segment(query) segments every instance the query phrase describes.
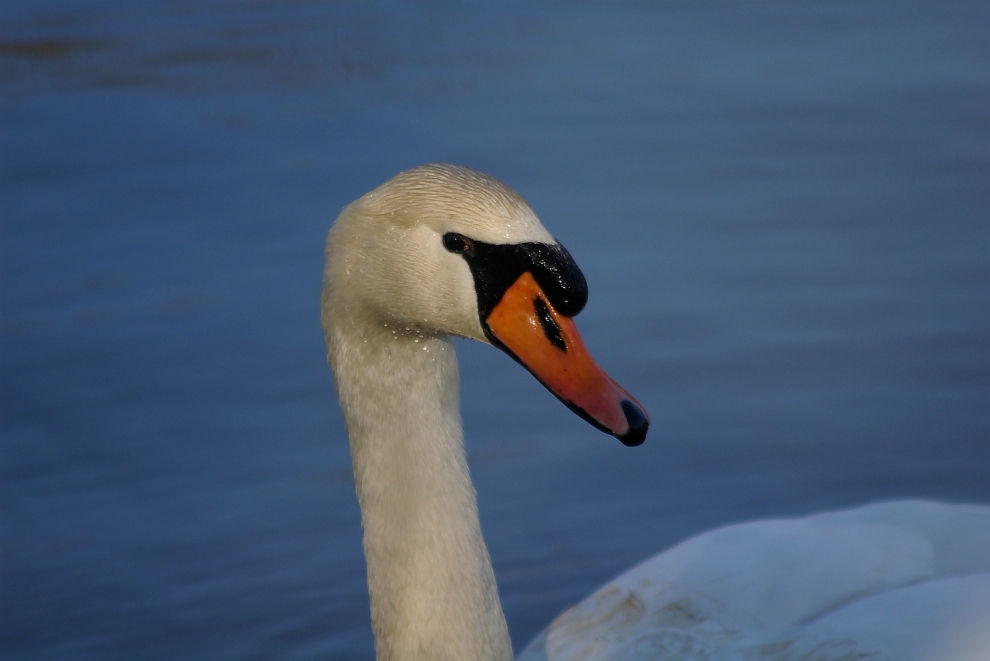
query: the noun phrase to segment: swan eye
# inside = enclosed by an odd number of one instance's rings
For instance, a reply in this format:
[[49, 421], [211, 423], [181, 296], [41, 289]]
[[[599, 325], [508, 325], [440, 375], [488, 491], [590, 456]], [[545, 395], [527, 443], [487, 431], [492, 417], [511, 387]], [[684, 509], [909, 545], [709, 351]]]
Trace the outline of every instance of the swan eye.
[[471, 246], [470, 240], [459, 234], [455, 233], [447, 233], [443, 235], [443, 244], [447, 251], [454, 253], [463, 253], [468, 251]]

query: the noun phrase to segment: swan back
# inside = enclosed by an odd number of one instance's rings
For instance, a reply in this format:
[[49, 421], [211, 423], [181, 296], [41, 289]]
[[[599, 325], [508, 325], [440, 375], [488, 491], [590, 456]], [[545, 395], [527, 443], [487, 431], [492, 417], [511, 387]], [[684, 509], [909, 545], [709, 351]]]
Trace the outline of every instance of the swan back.
[[588, 659], [664, 659], [722, 661], [741, 659], [785, 661], [799, 660], [894, 659], [901, 661], [975, 661], [986, 656], [968, 656], [974, 650], [990, 654], [990, 507], [901, 500], [789, 520], [767, 520], [728, 526], [694, 537], [628, 571], [558, 617], [522, 654], [519, 661], [574, 661]]

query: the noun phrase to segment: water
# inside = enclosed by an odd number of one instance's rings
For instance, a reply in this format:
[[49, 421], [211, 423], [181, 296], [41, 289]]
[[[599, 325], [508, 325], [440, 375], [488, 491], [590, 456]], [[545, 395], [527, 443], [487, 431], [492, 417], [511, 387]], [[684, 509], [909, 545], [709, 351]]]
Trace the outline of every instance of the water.
[[322, 243], [341, 206], [401, 170], [429, 160], [462, 163], [493, 174], [519, 190], [580, 263], [591, 285], [591, 301], [577, 322], [599, 361], [649, 408], [655, 427], [643, 448], [625, 449], [573, 416], [504, 355], [483, 346], [460, 343], [465, 428], [482, 517], [514, 643], [519, 649], [561, 610], [633, 563], [696, 532], [739, 519], [798, 514], [897, 496], [990, 502], [990, 10], [985, 3], [763, 3], [409, 5], [306, 2], [87, 2], [6, 2], [0, 22], [2, 229], [0, 236], [0, 375], [2, 379], [0, 653], [5, 659], [367, 659], [373, 657], [356, 500], [318, 320]]

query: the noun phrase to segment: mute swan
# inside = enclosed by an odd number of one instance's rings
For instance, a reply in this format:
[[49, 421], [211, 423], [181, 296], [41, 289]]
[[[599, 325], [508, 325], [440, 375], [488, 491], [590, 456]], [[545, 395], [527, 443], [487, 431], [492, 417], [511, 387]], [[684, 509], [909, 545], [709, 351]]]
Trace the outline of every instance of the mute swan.
[[[321, 313], [328, 354], [349, 439], [362, 520], [376, 654], [379, 660], [510, 660], [512, 652], [465, 457], [459, 411], [457, 363], [451, 338], [457, 336], [494, 344], [519, 362], [580, 417], [632, 447], [643, 442], [650, 422], [642, 406], [595, 365], [570, 319], [583, 308], [588, 294], [585, 279], [569, 254], [545, 229], [520, 195], [487, 175], [452, 165], [425, 165], [400, 174], [343, 209], [328, 236]], [[794, 521], [769, 521], [727, 527], [690, 540], [624, 574], [561, 616], [525, 650], [521, 659], [794, 659], [923, 658], [924, 645], [950, 630], [943, 621], [990, 624], [990, 508], [914, 502], [885, 504]], [[884, 632], [896, 612], [919, 636], [884, 642]], [[958, 650], [990, 650], [990, 639]], [[927, 617], [925, 603], [936, 604], [938, 617]]]

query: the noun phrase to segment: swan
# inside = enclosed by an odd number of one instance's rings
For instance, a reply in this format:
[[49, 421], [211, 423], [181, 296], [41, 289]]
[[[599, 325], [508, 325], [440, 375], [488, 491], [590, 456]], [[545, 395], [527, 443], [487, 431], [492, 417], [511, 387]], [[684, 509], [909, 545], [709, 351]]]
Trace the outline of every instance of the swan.
[[[459, 166], [432, 164], [404, 171], [344, 208], [328, 234], [321, 311], [328, 356], [349, 441], [362, 525], [376, 654], [379, 660], [510, 660], [512, 648], [479, 518], [463, 446], [454, 337], [474, 339], [506, 351], [576, 414], [629, 447], [644, 443], [650, 420], [642, 405], [595, 364], [572, 321], [587, 301], [587, 283], [571, 256], [546, 230], [520, 194], [487, 175]], [[796, 520], [765, 521], [726, 527], [689, 540], [627, 572], [560, 616], [522, 652], [521, 659], [556, 661], [587, 659], [924, 659], [931, 641], [962, 654], [989, 652], [990, 620], [990, 507], [917, 502], [886, 503]], [[908, 624], [902, 640], [885, 634], [896, 617]]]

